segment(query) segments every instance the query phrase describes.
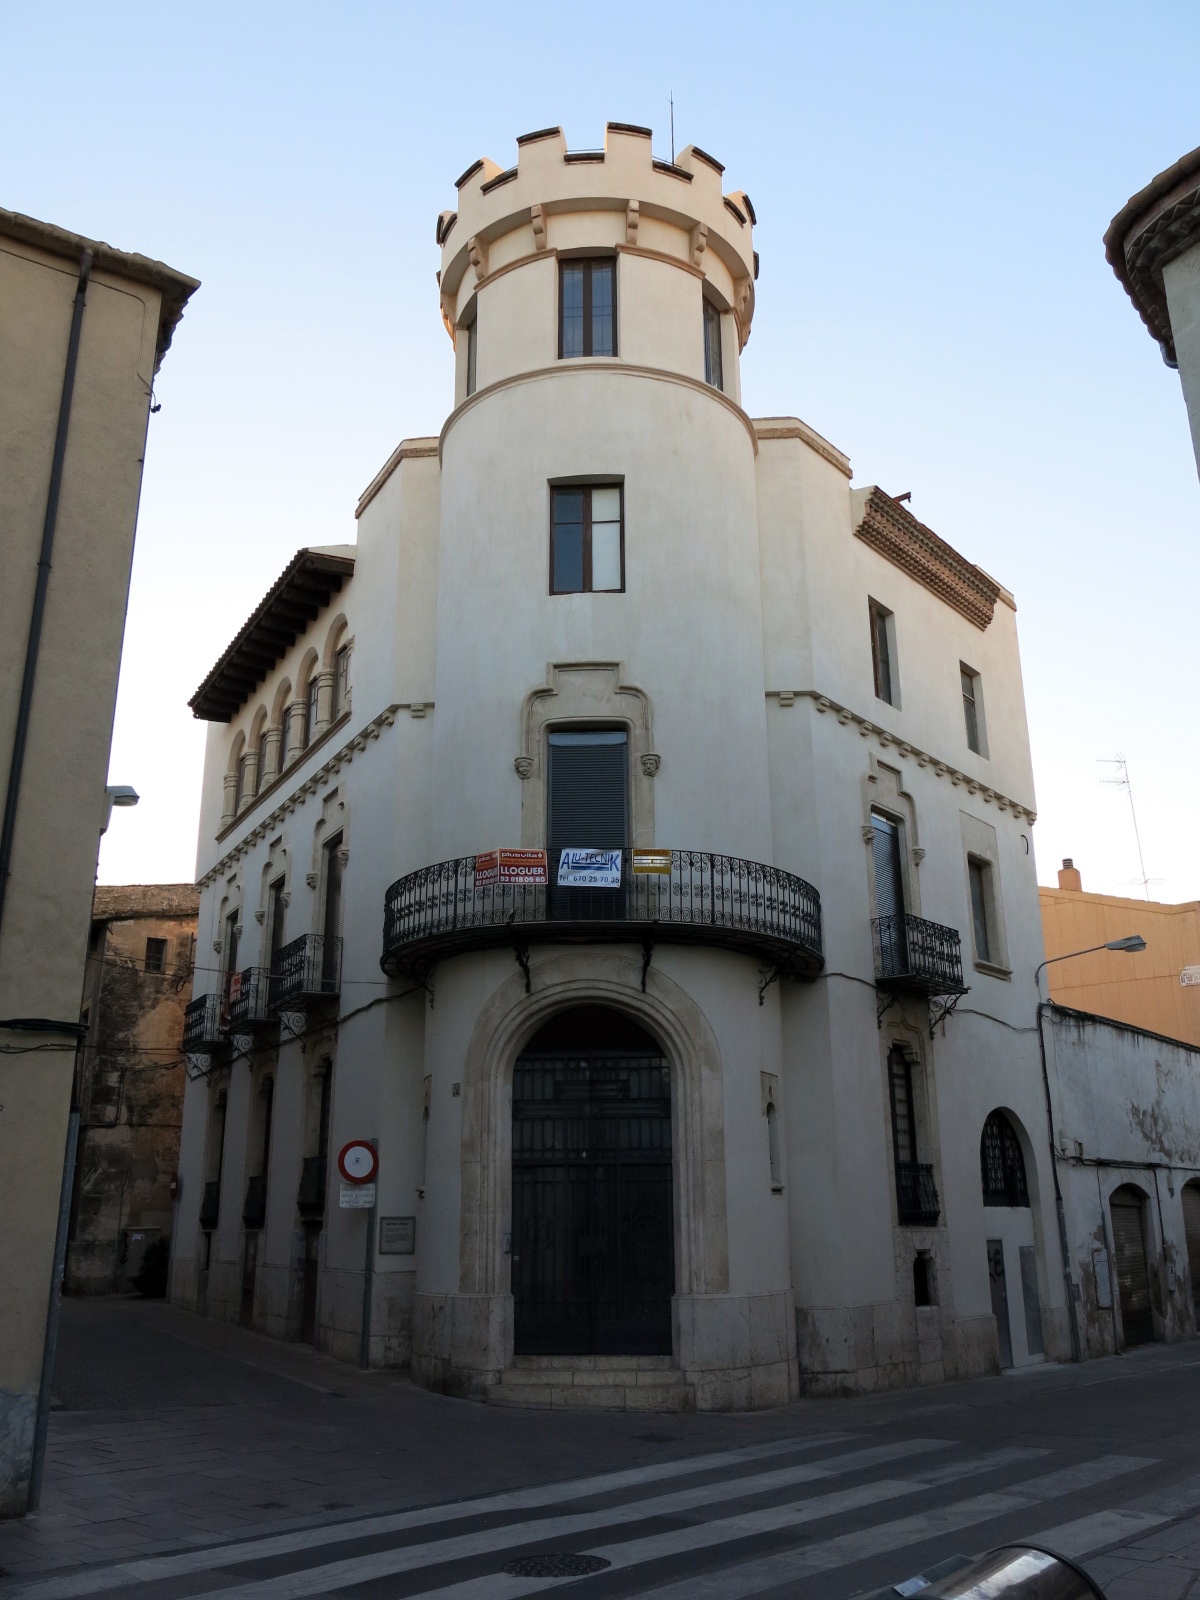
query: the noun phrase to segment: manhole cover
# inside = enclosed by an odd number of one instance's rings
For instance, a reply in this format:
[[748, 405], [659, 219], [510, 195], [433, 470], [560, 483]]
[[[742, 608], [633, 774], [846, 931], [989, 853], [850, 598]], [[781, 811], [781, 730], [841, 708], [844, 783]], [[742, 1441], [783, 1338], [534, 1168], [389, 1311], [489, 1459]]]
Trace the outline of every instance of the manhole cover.
[[502, 1570], [509, 1575], [520, 1577], [575, 1577], [595, 1573], [608, 1568], [611, 1564], [607, 1559], [589, 1555], [569, 1553], [548, 1553], [540, 1555], [519, 1558], [505, 1565]]

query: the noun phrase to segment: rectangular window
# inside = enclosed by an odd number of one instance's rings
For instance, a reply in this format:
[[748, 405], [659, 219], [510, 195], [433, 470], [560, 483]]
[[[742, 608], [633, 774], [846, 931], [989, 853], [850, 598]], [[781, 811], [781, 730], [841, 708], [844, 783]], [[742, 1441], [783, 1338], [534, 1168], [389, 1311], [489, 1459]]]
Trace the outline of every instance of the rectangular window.
[[905, 909], [900, 830], [897, 823], [877, 814], [872, 814], [876, 915], [881, 918], [902, 915]]
[[904, 1164], [916, 1163], [917, 1155], [912, 1074], [912, 1065], [900, 1047], [894, 1045], [889, 1053], [888, 1063], [894, 1154], [898, 1170]]
[[628, 782], [627, 737], [623, 731], [553, 732], [549, 733], [547, 843], [551, 850], [565, 848], [623, 848], [628, 842]]
[[621, 485], [586, 485], [551, 488], [551, 593], [619, 592], [624, 590], [623, 490]]
[[989, 928], [991, 892], [991, 864], [974, 857], [968, 857], [968, 867], [973, 929], [976, 960], [990, 962], [994, 959]]
[[723, 373], [721, 337], [722, 323], [720, 310], [709, 299], [703, 299], [703, 319], [705, 366], [705, 381], [718, 390], [723, 390]]
[[894, 623], [893, 614], [873, 599], [869, 599], [869, 608], [874, 686], [876, 697], [891, 705], [899, 705], [894, 668]]
[[227, 994], [230, 977], [239, 970], [237, 965], [238, 957], [238, 933], [240, 910], [234, 910], [227, 914], [225, 922], [225, 988]]
[[564, 260], [560, 265], [559, 353], [561, 358], [588, 356], [614, 356], [616, 352], [615, 300], [616, 296], [615, 258], [600, 258], [592, 260]]
[[159, 974], [165, 973], [166, 967], [167, 943], [166, 939], [147, 938], [145, 952], [145, 972]]
[[269, 940], [270, 961], [269, 965], [272, 972], [276, 972], [278, 966], [277, 957], [284, 944], [285, 918], [285, 879], [281, 877], [272, 883], [269, 890], [270, 921]]
[[960, 662], [960, 676], [967, 743], [972, 752], [987, 756], [984, 735], [983, 712], [980, 675]]
[[332, 715], [335, 720], [349, 705], [349, 675], [351, 655], [350, 645], [345, 645], [338, 650], [335, 656]]
[[467, 339], [466, 364], [466, 396], [471, 396], [476, 392], [477, 384], [477, 319], [466, 327], [465, 331]]

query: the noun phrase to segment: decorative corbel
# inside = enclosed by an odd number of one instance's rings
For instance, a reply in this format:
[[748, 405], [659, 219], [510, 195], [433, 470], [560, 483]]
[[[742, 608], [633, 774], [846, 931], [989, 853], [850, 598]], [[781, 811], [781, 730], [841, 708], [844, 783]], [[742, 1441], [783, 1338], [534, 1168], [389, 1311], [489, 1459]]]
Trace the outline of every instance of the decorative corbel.
[[306, 884], [312, 891], [316, 889], [318, 882], [318, 874], [315, 872], [310, 872], [305, 875]]
[[641, 755], [641, 768], [644, 775], [653, 779], [661, 767], [661, 757], [658, 753], [646, 752]]
[[873, 843], [875, 832], [874, 825], [869, 823], [862, 825], [861, 832], [864, 843], [869, 845]]
[[546, 231], [544, 211], [541, 203], [533, 203], [530, 209], [530, 219], [534, 238], [535, 250], [543, 252], [546, 248]]
[[468, 241], [468, 254], [470, 262], [475, 271], [476, 279], [481, 280], [487, 275], [487, 244], [476, 235], [471, 237]]
[[532, 757], [525, 755], [514, 758], [514, 768], [519, 778], [525, 780], [532, 776], [534, 768], [534, 761]]
[[693, 266], [700, 268], [707, 243], [708, 230], [705, 224], [699, 223], [691, 230], [690, 241], [690, 261]]
[[259, 909], [254, 912], [255, 921], [261, 926], [265, 921], [265, 912], [263, 909]]
[[336, 852], [339, 862], [343, 868], [347, 866], [350, 858], [350, 853], [348, 847], [342, 846]]
[[626, 243], [631, 246], [636, 246], [640, 217], [640, 202], [630, 199], [627, 204], [626, 219]]

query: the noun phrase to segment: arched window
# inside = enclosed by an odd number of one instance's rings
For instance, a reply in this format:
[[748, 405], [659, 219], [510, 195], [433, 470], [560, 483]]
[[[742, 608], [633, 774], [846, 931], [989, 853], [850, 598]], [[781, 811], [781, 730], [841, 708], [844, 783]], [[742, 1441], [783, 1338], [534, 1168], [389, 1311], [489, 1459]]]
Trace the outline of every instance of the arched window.
[[980, 1150], [983, 1203], [987, 1206], [1026, 1207], [1030, 1205], [1023, 1154], [1015, 1129], [1002, 1111], [995, 1110], [986, 1119], [981, 1140]]

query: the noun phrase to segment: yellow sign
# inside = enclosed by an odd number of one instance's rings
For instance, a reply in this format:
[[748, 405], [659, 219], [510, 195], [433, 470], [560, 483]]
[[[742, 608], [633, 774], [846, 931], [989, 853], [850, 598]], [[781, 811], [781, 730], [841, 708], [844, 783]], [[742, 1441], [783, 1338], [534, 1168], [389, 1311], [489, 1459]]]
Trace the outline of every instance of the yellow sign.
[[654, 873], [669, 874], [671, 870], [671, 851], [667, 849], [633, 850], [633, 873], [638, 874], [650, 874]]

